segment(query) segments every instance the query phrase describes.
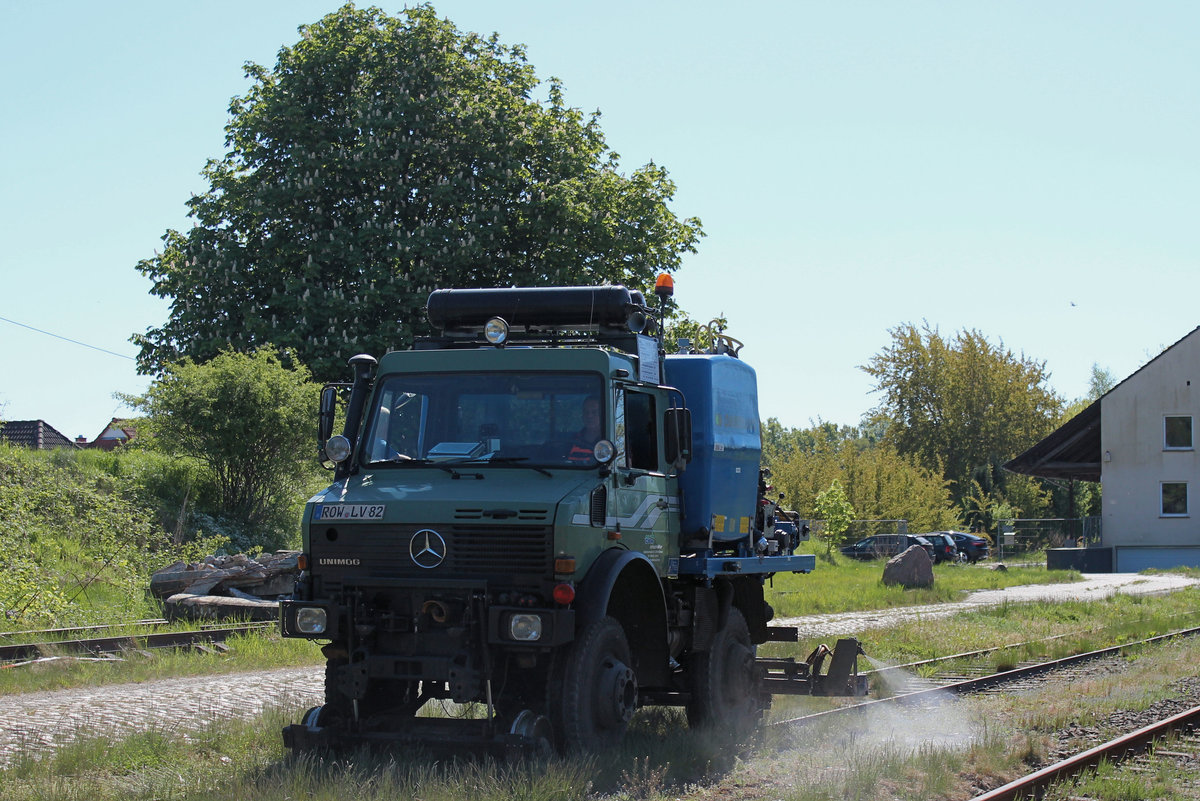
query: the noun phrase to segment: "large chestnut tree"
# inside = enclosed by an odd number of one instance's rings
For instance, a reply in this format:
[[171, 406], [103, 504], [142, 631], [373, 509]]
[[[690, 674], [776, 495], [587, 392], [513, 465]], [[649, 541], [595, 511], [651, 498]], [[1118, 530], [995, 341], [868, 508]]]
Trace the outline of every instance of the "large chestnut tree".
[[169, 320], [136, 336], [140, 370], [151, 374], [184, 357], [203, 362], [226, 349], [247, 352], [268, 344], [294, 352], [319, 380], [342, 379], [348, 356], [404, 347], [426, 326], [423, 309], [428, 293], [436, 287], [587, 284], [609, 281], [647, 288], [658, 270], [674, 270], [702, 233], [698, 219], [678, 219], [668, 206], [676, 190], [665, 169], [652, 163], [623, 175], [599, 128], [599, 116], [567, 106], [557, 80], [545, 84], [545, 100], [533, 99], [541, 85], [522, 48], [461, 31], [425, 4], [395, 16], [349, 5], [300, 30], [301, 40], [281, 50], [273, 70], [248, 63], [251, 90], [231, 102], [225, 154], [203, 168], [210, 188], [188, 201], [194, 228], [166, 232], [162, 251], [136, 265], [153, 282], [152, 293], [170, 300]]

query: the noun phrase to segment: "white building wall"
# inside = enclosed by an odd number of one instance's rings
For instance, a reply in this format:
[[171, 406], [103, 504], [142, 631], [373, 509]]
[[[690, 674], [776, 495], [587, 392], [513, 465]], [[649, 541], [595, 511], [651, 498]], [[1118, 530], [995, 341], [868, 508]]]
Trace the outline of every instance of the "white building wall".
[[[1162, 561], [1179, 563], [1179, 553], [1190, 554], [1186, 561], [1196, 560], [1200, 552], [1191, 550], [1200, 544], [1200, 457], [1196, 448], [1200, 443], [1200, 329], [1195, 330], [1106, 395], [1101, 402], [1101, 425], [1104, 546], [1118, 548], [1117, 571], [1122, 569], [1119, 549], [1132, 546], [1155, 546], [1155, 551], [1140, 555], [1139, 564], [1158, 552]], [[1191, 415], [1193, 448], [1186, 450], [1165, 449], [1164, 418], [1169, 415]], [[1182, 517], [1163, 516], [1161, 502], [1161, 482], [1186, 482], [1188, 486], [1188, 516]]]

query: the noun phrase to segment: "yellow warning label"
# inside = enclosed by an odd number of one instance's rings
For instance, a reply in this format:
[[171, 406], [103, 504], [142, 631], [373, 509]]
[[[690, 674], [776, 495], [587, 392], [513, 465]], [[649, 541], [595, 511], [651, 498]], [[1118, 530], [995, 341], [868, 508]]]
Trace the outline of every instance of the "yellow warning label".
[[715, 532], [724, 532], [725, 528], [725, 516], [714, 514], [713, 519], [712, 530]]
[[749, 527], [750, 521], [748, 516], [744, 516], [739, 520], [741, 520], [740, 527], [740, 533], [745, 534], [749, 534]]

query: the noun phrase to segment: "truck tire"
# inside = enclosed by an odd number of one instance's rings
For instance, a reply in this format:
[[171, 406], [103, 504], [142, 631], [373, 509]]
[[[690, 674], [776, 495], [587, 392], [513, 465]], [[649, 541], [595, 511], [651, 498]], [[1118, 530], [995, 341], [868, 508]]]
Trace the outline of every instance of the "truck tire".
[[741, 611], [734, 606], [729, 611], [725, 625], [716, 632], [710, 649], [694, 655], [689, 666], [691, 698], [687, 706], [687, 717], [690, 726], [694, 728], [717, 726], [727, 727], [739, 734], [747, 733], [757, 725], [764, 709], [755, 668], [755, 649], [751, 642], [747, 623]]
[[632, 663], [631, 653], [623, 627], [616, 619], [606, 616], [588, 625], [572, 645], [560, 667], [560, 675], [551, 684], [552, 718], [560, 728], [560, 745], [566, 753], [583, 753], [601, 750], [618, 744], [623, 737], [638, 703], [638, 686]]

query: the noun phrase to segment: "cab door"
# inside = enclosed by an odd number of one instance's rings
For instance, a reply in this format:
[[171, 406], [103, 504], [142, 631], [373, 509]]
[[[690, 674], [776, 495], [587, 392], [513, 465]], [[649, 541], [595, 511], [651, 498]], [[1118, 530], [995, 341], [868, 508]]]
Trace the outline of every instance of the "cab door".
[[667, 471], [663, 461], [662, 415], [664, 404], [662, 394], [647, 388], [618, 388], [614, 406], [616, 458], [614, 464], [614, 513], [621, 532], [621, 543], [631, 550], [642, 551], [655, 566], [660, 576], [674, 574], [677, 570], [678, 551], [674, 536], [679, 529], [678, 480]]

